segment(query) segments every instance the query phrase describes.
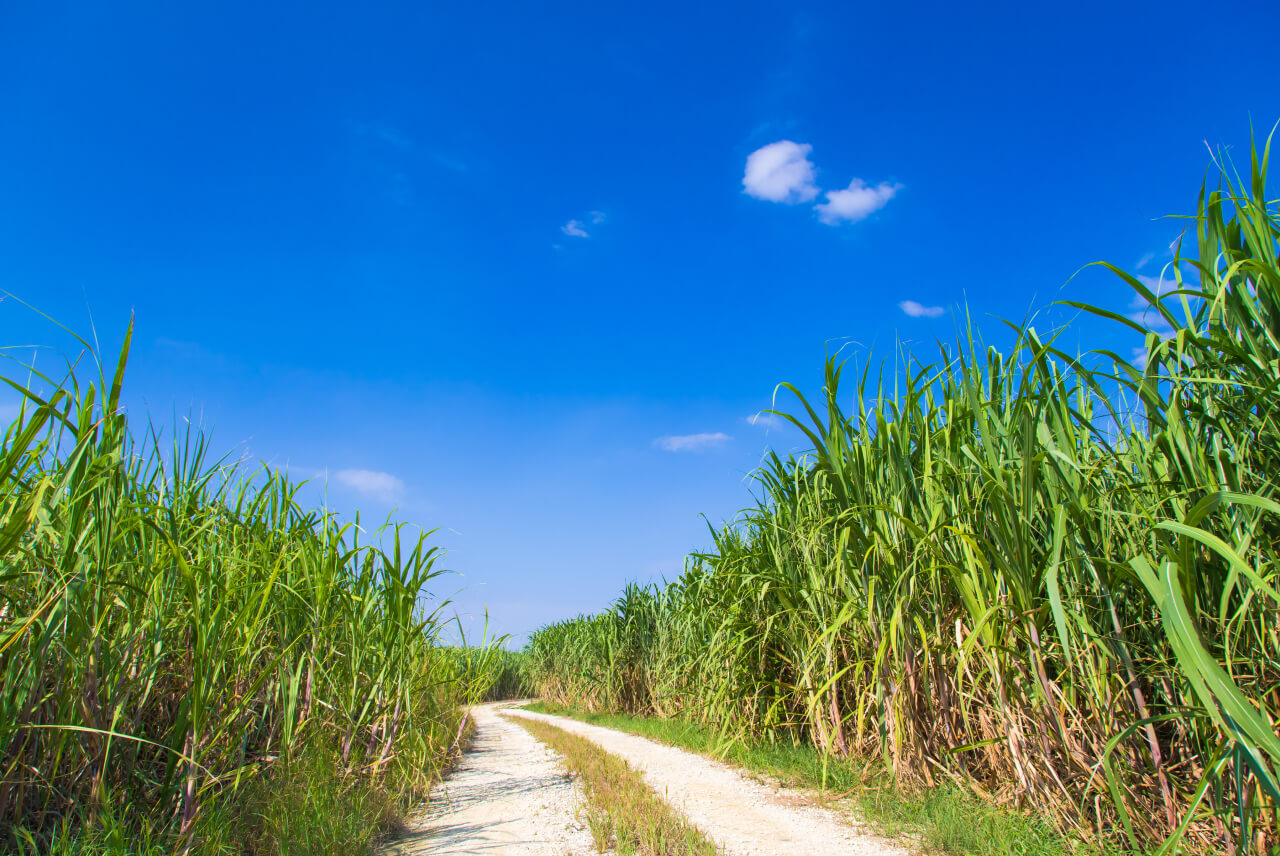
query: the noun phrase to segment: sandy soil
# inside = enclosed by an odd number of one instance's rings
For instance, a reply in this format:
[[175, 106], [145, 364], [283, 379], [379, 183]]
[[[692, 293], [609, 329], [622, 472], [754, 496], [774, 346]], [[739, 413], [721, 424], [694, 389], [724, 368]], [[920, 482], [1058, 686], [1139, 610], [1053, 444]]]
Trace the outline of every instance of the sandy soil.
[[471, 747], [456, 770], [432, 792], [427, 813], [410, 821], [408, 832], [382, 849], [387, 856], [419, 856], [423, 854], [450, 854], [456, 856], [587, 856], [595, 853], [590, 834], [578, 819], [582, 798], [565, 773], [556, 755], [517, 725], [496, 715], [494, 705], [483, 705], [473, 709], [477, 730]]
[[727, 766], [686, 751], [613, 730], [568, 719], [509, 709], [503, 715], [545, 720], [590, 740], [641, 770], [647, 783], [719, 845], [728, 856], [797, 856], [801, 854], [822, 854], [826, 856], [907, 856], [908, 850], [841, 821], [835, 813], [808, 803], [801, 793], [763, 785]]

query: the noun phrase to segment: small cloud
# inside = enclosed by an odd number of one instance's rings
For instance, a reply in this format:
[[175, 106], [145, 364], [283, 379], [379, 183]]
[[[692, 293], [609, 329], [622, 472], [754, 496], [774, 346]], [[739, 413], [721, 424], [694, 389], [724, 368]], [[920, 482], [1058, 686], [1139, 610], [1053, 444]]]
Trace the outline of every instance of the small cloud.
[[860, 179], [854, 178], [846, 190], [827, 191], [826, 196], [828, 201], [815, 206], [821, 222], [830, 225], [836, 225], [842, 222], [856, 222], [864, 219], [887, 204], [902, 186], [883, 182], [874, 187], [869, 187]]
[[927, 306], [912, 300], [905, 300], [898, 304], [899, 308], [907, 315], [911, 317], [917, 317], [936, 318], [944, 315], [944, 309], [939, 306]]
[[340, 483], [358, 492], [388, 503], [396, 501], [402, 494], [405, 486], [402, 481], [389, 473], [359, 469], [346, 469], [336, 472], [335, 477]]
[[775, 414], [760, 412], [746, 417], [745, 421], [751, 425], [768, 429], [779, 427], [783, 424], [783, 420]]
[[[1167, 330], [1171, 329], [1167, 321], [1159, 311], [1140, 294], [1135, 294], [1129, 305], [1128, 318], [1136, 323], [1142, 324], [1157, 330]], [[1177, 289], [1176, 281], [1158, 276], [1139, 275], [1135, 277], [1158, 298]]]
[[1151, 262], [1155, 258], [1155, 254], [1151, 252], [1147, 252], [1139, 259], [1135, 266], [1137, 269], [1141, 269]]
[[752, 197], [763, 200], [791, 204], [811, 201], [820, 191], [814, 182], [815, 169], [807, 154], [813, 149], [810, 144], [799, 144], [786, 139], [766, 145], [750, 154], [747, 159], [743, 182], [744, 192]]
[[665, 451], [672, 452], [696, 452], [703, 451], [720, 446], [731, 439], [729, 435], [719, 432], [713, 433], [702, 433], [687, 435], [676, 435], [660, 437], [654, 440], [654, 445]]
[[1148, 360], [1148, 353], [1145, 346], [1132, 348], [1130, 362], [1137, 367], [1143, 369], [1145, 368]]
[[561, 232], [568, 236], [578, 238], [590, 238], [591, 236], [586, 227], [588, 220], [591, 225], [598, 225], [604, 223], [606, 219], [605, 211], [591, 210], [581, 219], [571, 219], [561, 227]]

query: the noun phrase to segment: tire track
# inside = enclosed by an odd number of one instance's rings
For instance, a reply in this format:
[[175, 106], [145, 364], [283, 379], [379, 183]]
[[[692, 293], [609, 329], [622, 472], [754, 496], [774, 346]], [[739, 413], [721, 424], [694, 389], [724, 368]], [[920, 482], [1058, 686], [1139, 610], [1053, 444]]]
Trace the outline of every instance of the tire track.
[[407, 833], [385, 846], [382, 851], [387, 856], [438, 856], [587, 856], [595, 854], [590, 833], [577, 819], [583, 799], [566, 775], [557, 756], [520, 727], [496, 715], [496, 704], [473, 707], [476, 732], [473, 742], [456, 770], [432, 790], [426, 814], [411, 820]]

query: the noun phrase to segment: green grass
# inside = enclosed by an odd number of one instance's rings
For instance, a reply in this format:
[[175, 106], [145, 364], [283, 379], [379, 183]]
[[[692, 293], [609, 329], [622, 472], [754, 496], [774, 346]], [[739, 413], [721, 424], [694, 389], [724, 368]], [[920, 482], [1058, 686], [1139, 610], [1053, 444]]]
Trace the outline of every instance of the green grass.
[[621, 856], [715, 856], [717, 849], [699, 830], [677, 813], [646, 785], [641, 774], [623, 760], [607, 752], [588, 740], [545, 722], [513, 717], [514, 721], [560, 755], [565, 766], [581, 785], [586, 799], [586, 820], [598, 853], [615, 852]]
[[[258, 777], [237, 792], [206, 807], [193, 840], [193, 851], [205, 854], [271, 854], [275, 856], [356, 856], [375, 853], [379, 841], [400, 829], [404, 808], [397, 790], [387, 782], [347, 775], [335, 754], [308, 749], [291, 764], [269, 776]], [[60, 826], [43, 849], [28, 841], [17, 851], [62, 856], [157, 856], [174, 852], [175, 836], [165, 823], [144, 817], [122, 805], [114, 813], [100, 812], [90, 820], [77, 816]]]
[[948, 785], [910, 793], [895, 788], [890, 778], [876, 771], [875, 765], [823, 755], [811, 746], [750, 741], [726, 741], [713, 730], [685, 720], [618, 714], [584, 712], [545, 702], [535, 702], [525, 706], [529, 711], [566, 717], [631, 733], [717, 759], [793, 787], [813, 789], [819, 801], [853, 808], [856, 816], [879, 834], [919, 845], [925, 852], [962, 856], [1066, 856], [1070, 854], [1107, 854], [1120, 852], [1065, 837], [1049, 824], [1021, 812], [996, 806]]

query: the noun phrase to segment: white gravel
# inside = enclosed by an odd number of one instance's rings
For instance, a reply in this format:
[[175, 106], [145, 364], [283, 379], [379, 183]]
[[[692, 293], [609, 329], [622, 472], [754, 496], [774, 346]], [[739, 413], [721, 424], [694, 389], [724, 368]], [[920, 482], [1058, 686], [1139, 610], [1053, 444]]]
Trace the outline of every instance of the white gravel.
[[558, 756], [517, 725], [495, 715], [496, 705], [483, 705], [472, 709], [477, 729], [473, 743], [456, 770], [433, 790], [426, 813], [410, 821], [408, 832], [382, 849], [387, 856], [414, 856], [442, 854], [477, 856], [583, 856], [595, 853], [590, 833], [579, 819], [582, 797], [578, 788], [571, 783]]
[[559, 717], [548, 716], [510, 708], [502, 714], [546, 721], [586, 738], [623, 759], [642, 772], [648, 784], [720, 846], [728, 856], [796, 856], [800, 854], [821, 854], [825, 856], [907, 856], [908, 850], [840, 820], [834, 812], [811, 804], [802, 794], [764, 785], [752, 780], [728, 766], [676, 748], [614, 730]]

